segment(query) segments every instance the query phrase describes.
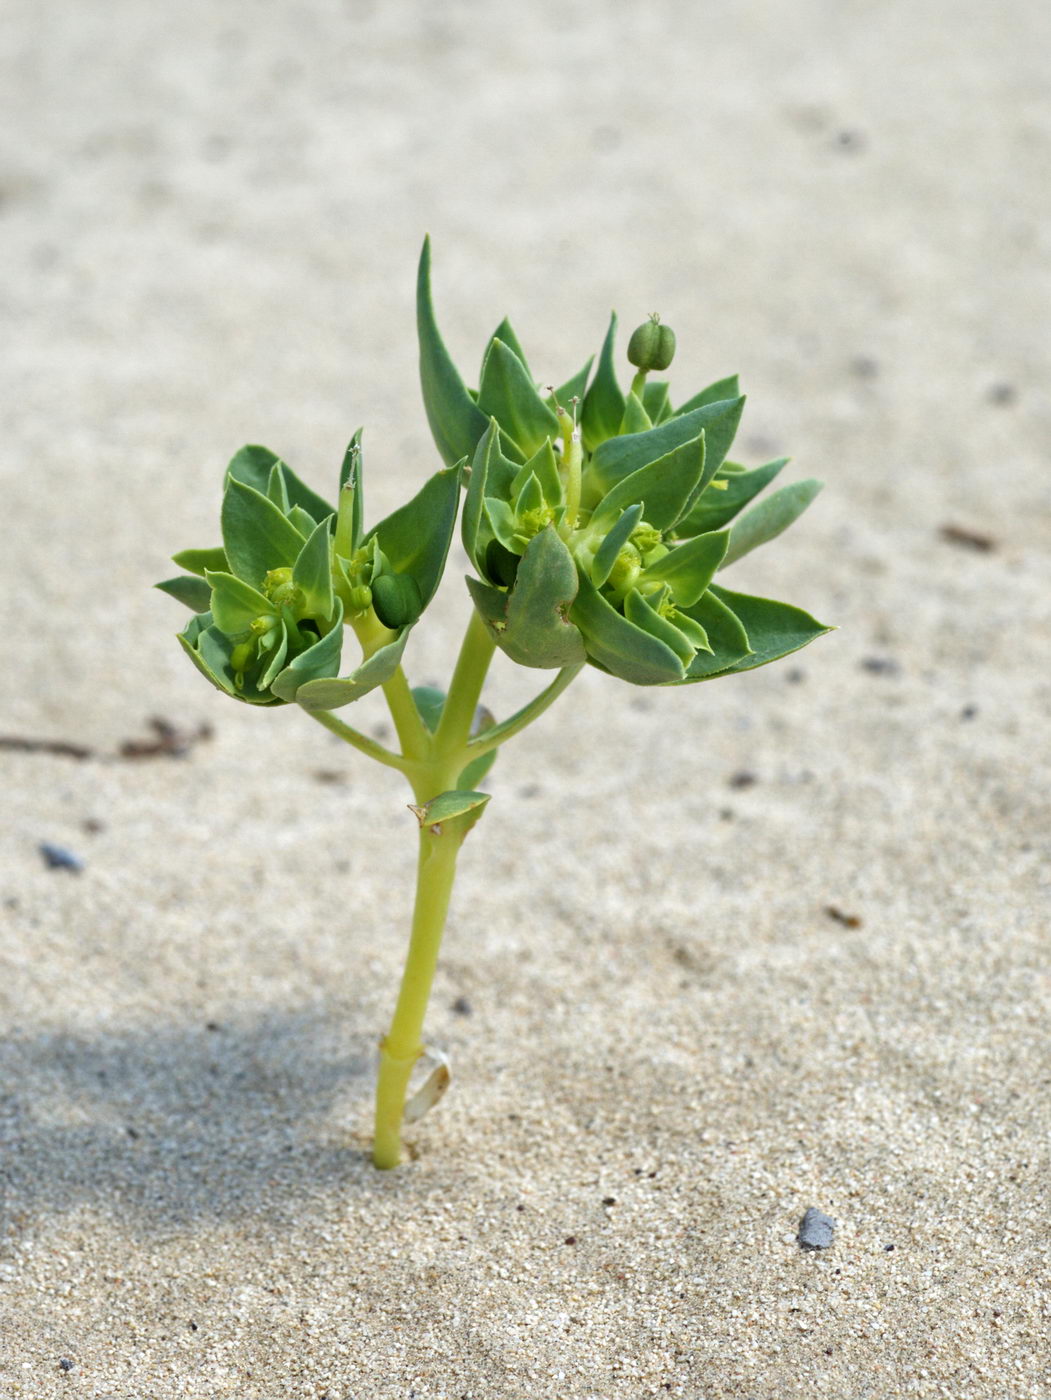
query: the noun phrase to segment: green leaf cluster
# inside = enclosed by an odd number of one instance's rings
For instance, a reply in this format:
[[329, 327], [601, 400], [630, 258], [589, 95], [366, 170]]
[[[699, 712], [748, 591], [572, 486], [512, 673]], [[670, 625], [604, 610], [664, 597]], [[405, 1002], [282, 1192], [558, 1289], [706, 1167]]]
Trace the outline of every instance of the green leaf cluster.
[[[195, 613], [178, 638], [196, 666], [216, 687], [236, 699], [256, 705], [300, 704], [309, 709], [330, 709], [351, 702], [389, 679], [398, 666], [409, 633], [433, 596], [443, 573], [460, 500], [460, 468], [436, 472], [413, 499], [366, 533], [363, 528], [361, 431], [357, 432], [345, 453], [339, 477], [338, 507], [334, 509], [269, 449], [253, 445], [241, 449], [226, 468], [221, 514], [221, 546], [181, 551], [173, 559], [186, 572], [157, 585]], [[345, 624], [367, 639], [360, 662], [347, 675], [339, 675]]]
[[[797, 482], [751, 504], [787, 463], [785, 458], [751, 470], [728, 459], [745, 403], [735, 375], [718, 380], [674, 408], [667, 381], [649, 381], [647, 365], [668, 365], [675, 339], [655, 318], [633, 336], [632, 362], [640, 366], [626, 392], [616, 374], [617, 317], [613, 315], [599, 354], [554, 392], [536, 383], [513, 327], [504, 320], [487, 343], [477, 391], [467, 387], [442, 340], [432, 304], [429, 244], [425, 242], [418, 273], [417, 308], [422, 393], [435, 444], [447, 462], [470, 462], [461, 524], [463, 544], [477, 576], [467, 579], [472, 599], [498, 645], [520, 665], [556, 669], [584, 662], [639, 685], [692, 683], [757, 667], [798, 649], [830, 629], [790, 604], [731, 591], [715, 581], [719, 571], [783, 531], [804, 511], [821, 487], [815, 480]], [[658, 346], [638, 344], [667, 332]]]

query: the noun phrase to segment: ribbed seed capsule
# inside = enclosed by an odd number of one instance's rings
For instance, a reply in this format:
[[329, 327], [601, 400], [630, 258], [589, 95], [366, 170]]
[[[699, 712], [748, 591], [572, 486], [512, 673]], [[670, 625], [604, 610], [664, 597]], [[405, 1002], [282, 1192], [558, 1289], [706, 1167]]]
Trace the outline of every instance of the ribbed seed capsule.
[[676, 348], [676, 338], [672, 328], [661, 323], [656, 312], [648, 321], [634, 331], [628, 343], [627, 354], [629, 362], [644, 372], [653, 370], [662, 371], [670, 367]]

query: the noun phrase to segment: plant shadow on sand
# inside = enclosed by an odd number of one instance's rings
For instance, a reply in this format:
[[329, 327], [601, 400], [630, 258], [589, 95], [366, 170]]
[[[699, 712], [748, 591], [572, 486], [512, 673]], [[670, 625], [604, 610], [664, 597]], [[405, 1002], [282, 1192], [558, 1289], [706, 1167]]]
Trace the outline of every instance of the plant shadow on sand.
[[345, 1021], [321, 1007], [189, 1026], [159, 1026], [92, 1034], [57, 1032], [13, 1034], [0, 1043], [0, 1208], [6, 1230], [24, 1228], [33, 1217], [86, 1207], [121, 1216], [137, 1231], [150, 1233], [199, 1221], [242, 1220], [265, 1212], [270, 1224], [308, 1207], [335, 1188], [366, 1189], [375, 1181], [365, 1134], [375, 1061], [375, 1046], [361, 1034], [348, 1034]]

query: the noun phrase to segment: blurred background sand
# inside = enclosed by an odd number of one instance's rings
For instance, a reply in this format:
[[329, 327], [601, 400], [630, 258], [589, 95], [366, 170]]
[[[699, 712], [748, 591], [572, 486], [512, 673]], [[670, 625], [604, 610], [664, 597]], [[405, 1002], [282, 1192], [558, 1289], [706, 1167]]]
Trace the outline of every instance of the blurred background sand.
[[[0, 198], [5, 634], [0, 733], [81, 743], [95, 758], [1, 752], [7, 820], [0, 835], [0, 1396], [326, 1398], [805, 1397], [1047, 1397], [1049, 765], [1051, 567], [1048, 8], [1035, 2], [799, 5], [356, 3], [8, 3], [1, 32]], [[731, 585], [796, 601], [842, 629], [787, 663], [721, 684], [644, 693], [591, 672], [494, 769], [491, 810], [467, 846], [429, 1024], [454, 1066], [453, 1092], [411, 1135], [416, 1162], [379, 1176], [365, 1157], [375, 1044], [393, 1003], [409, 906], [414, 824], [397, 777], [366, 764], [296, 711], [251, 712], [210, 691], [174, 645], [181, 609], [149, 588], [175, 548], [215, 542], [222, 466], [244, 440], [266, 442], [327, 493], [351, 430], [365, 423], [370, 518], [402, 501], [436, 464], [417, 391], [412, 294], [423, 231], [434, 237], [436, 302], [453, 352], [469, 372], [507, 311], [538, 373], [559, 382], [597, 347], [612, 305], [629, 328], [657, 308], [679, 333], [673, 395], [738, 369], [751, 399], [734, 454], [751, 465], [786, 452], [828, 488], [791, 535], [734, 568]], [[407, 658], [413, 681], [441, 681], [467, 611], [461, 553]], [[214, 733], [184, 757], [114, 758], [153, 716]], [[839, 1222], [831, 1249], [805, 1254], [794, 1235], [809, 1205]], [[501, 714], [540, 679], [499, 665], [487, 696]], [[40, 841], [71, 847], [84, 872], [45, 869]], [[383, 723], [371, 699], [354, 722]]]

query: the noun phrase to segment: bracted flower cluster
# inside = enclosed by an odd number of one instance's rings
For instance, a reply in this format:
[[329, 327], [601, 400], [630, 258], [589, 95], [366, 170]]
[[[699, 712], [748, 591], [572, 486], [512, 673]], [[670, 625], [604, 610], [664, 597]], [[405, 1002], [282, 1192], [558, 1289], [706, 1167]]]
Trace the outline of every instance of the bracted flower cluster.
[[667, 382], [650, 380], [650, 371], [669, 367], [675, 350], [675, 334], [654, 316], [631, 336], [627, 354], [636, 371], [629, 390], [622, 390], [613, 365], [617, 321], [613, 316], [593, 374], [593, 359], [557, 390], [538, 385], [510, 323], [504, 321], [487, 343], [477, 390], [468, 389], [446, 350], [435, 320], [431, 295], [429, 248], [425, 245], [419, 273], [417, 305], [423, 394], [435, 442], [447, 461], [470, 463], [462, 526], [463, 544], [477, 574], [467, 586], [497, 645], [521, 665], [556, 668], [586, 661], [634, 684], [682, 684], [752, 669], [802, 647], [828, 629], [792, 605], [731, 591], [714, 581], [718, 571], [782, 531], [805, 509], [821, 487], [815, 480], [794, 483], [740, 514], [785, 466], [786, 458], [749, 470], [727, 458], [745, 405], [735, 377], [721, 379], [673, 408]]

